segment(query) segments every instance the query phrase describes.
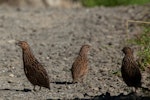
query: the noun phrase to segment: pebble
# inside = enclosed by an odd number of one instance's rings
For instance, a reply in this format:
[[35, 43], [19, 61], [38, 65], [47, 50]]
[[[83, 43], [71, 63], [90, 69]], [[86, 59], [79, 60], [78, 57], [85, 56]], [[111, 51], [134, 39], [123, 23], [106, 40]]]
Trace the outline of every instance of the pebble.
[[9, 74], [10, 77], [14, 77], [16, 75], [12, 74]]

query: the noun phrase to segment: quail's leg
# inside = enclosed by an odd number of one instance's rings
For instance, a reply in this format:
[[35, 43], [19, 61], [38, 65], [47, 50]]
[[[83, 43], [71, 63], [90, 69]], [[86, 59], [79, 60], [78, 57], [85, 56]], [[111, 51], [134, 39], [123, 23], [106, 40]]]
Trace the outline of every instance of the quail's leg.
[[134, 87], [135, 91], [134, 89], [134, 93], [137, 93], [137, 91], [135, 90], [139, 89]]
[[86, 75], [83, 75], [81, 78], [81, 82], [83, 85], [84, 87], [86, 85], [86, 81], [85, 83], [86, 79]]
[[77, 79], [73, 79], [72, 84], [74, 84], [78, 82], [78, 80]]
[[36, 91], [35, 86], [34, 84], [33, 90]]
[[81, 82], [84, 83], [86, 79], [86, 75], [81, 78]]
[[40, 91], [41, 89], [41, 85], [39, 89]]
[[74, 85], [74, 88], [77, 87], [78, 83], [77, 80], [73, 80], [72, 84]]

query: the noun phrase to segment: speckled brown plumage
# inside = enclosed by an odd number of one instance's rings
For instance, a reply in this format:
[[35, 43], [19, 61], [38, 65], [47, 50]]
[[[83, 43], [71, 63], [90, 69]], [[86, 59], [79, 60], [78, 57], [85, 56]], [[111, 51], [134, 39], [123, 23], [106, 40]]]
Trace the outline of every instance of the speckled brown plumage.
[[88, 45], [83, 45], [80, 50], [78, 57], [76, 58], [74, 63], [73, 64], [71, 69], [72, 75], [73, 83], [81, 81], [83, 81], [83, 80], [85, 77], [88, 71], [88, 61], [87, 54], [89, 50], [90, 46]]
[[48, 74], [47, 73], [43, 66], [42, 66], [34, 56], [31, 51], [30, 47], [27, 42], [23, 41], [19, 41], [17, 44], [22, 48], [23, 59], [24, 69], [25, 74], [27, 78], [31, 83], [34, 87], [33, 91], [34, 89], [35, 91], [35, 87], [36, 85], [40, 86], [40, 90], [42, 86], [43, 87], [50, 89], [49, 80]]
[[125, 55], [123, 59], [122, 64], [121, 71], [124, 82], [128, 85], [127, 86], [131, 87], [135, 87], [135, 89], [139, 87], [141, 87], [141, 73], [138, 65], [134, 59], [133, 54], [133, 50], [129, 47], [124, 47], [122, 50]]

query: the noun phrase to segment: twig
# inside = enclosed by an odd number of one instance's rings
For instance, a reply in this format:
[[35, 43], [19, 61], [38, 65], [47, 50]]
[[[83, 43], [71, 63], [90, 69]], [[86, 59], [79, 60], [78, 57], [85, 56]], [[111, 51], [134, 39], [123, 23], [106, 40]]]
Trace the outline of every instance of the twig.
[[150, 24], [150, 22], [142, 21], [129, 20], [127, 20], [125, 24], [126, 28], [127, 39], [129, 38], [128, 29], [129, 27], [129, 23], [133, 23], [144, 24]]

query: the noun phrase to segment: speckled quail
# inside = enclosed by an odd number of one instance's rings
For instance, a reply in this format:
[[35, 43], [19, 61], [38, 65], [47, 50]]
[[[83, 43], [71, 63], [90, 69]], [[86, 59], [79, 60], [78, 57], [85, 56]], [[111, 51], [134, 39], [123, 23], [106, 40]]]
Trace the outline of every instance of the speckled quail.
[[79, 54], [75, 60], [73, 64], [71, 69], [72, 75], [73, 83], [80, 82], [82, 81], [82, 83], [88, 71], [88, 61], [87, 54], [90, 48], [90, 45], [83, 45], [80, 50]]
[[122, 50], [125, 55], [122, 61], [121, 71], [123, 80], [127, 85], [127, 86], [131, 87], [135, 87], [135, 91], [136, 93], [136, 89], [139, 87], [141, 87], [141, 73], [138, 65], [134, 59], [133, 54], [133, 50], [129, 47], [124, 47]]
[[16, 45], [19, 45], [22, 49], [23, 60], [24, 70], [25, 74], [27, 78], [31, 83], [34, 87], [33, 90], [35, 90], [35, 87], [36, 85], [40, 86], [40, 90], [42, 86], [43, 87], [50, 89], [49, 79], [48, 75], [46, 71], [42, 65], [42, 64], [38, 62], [38, 61], [33, 54], [28, 43], [24, 41], [20, 41], [16, 43], [18, 44]]

